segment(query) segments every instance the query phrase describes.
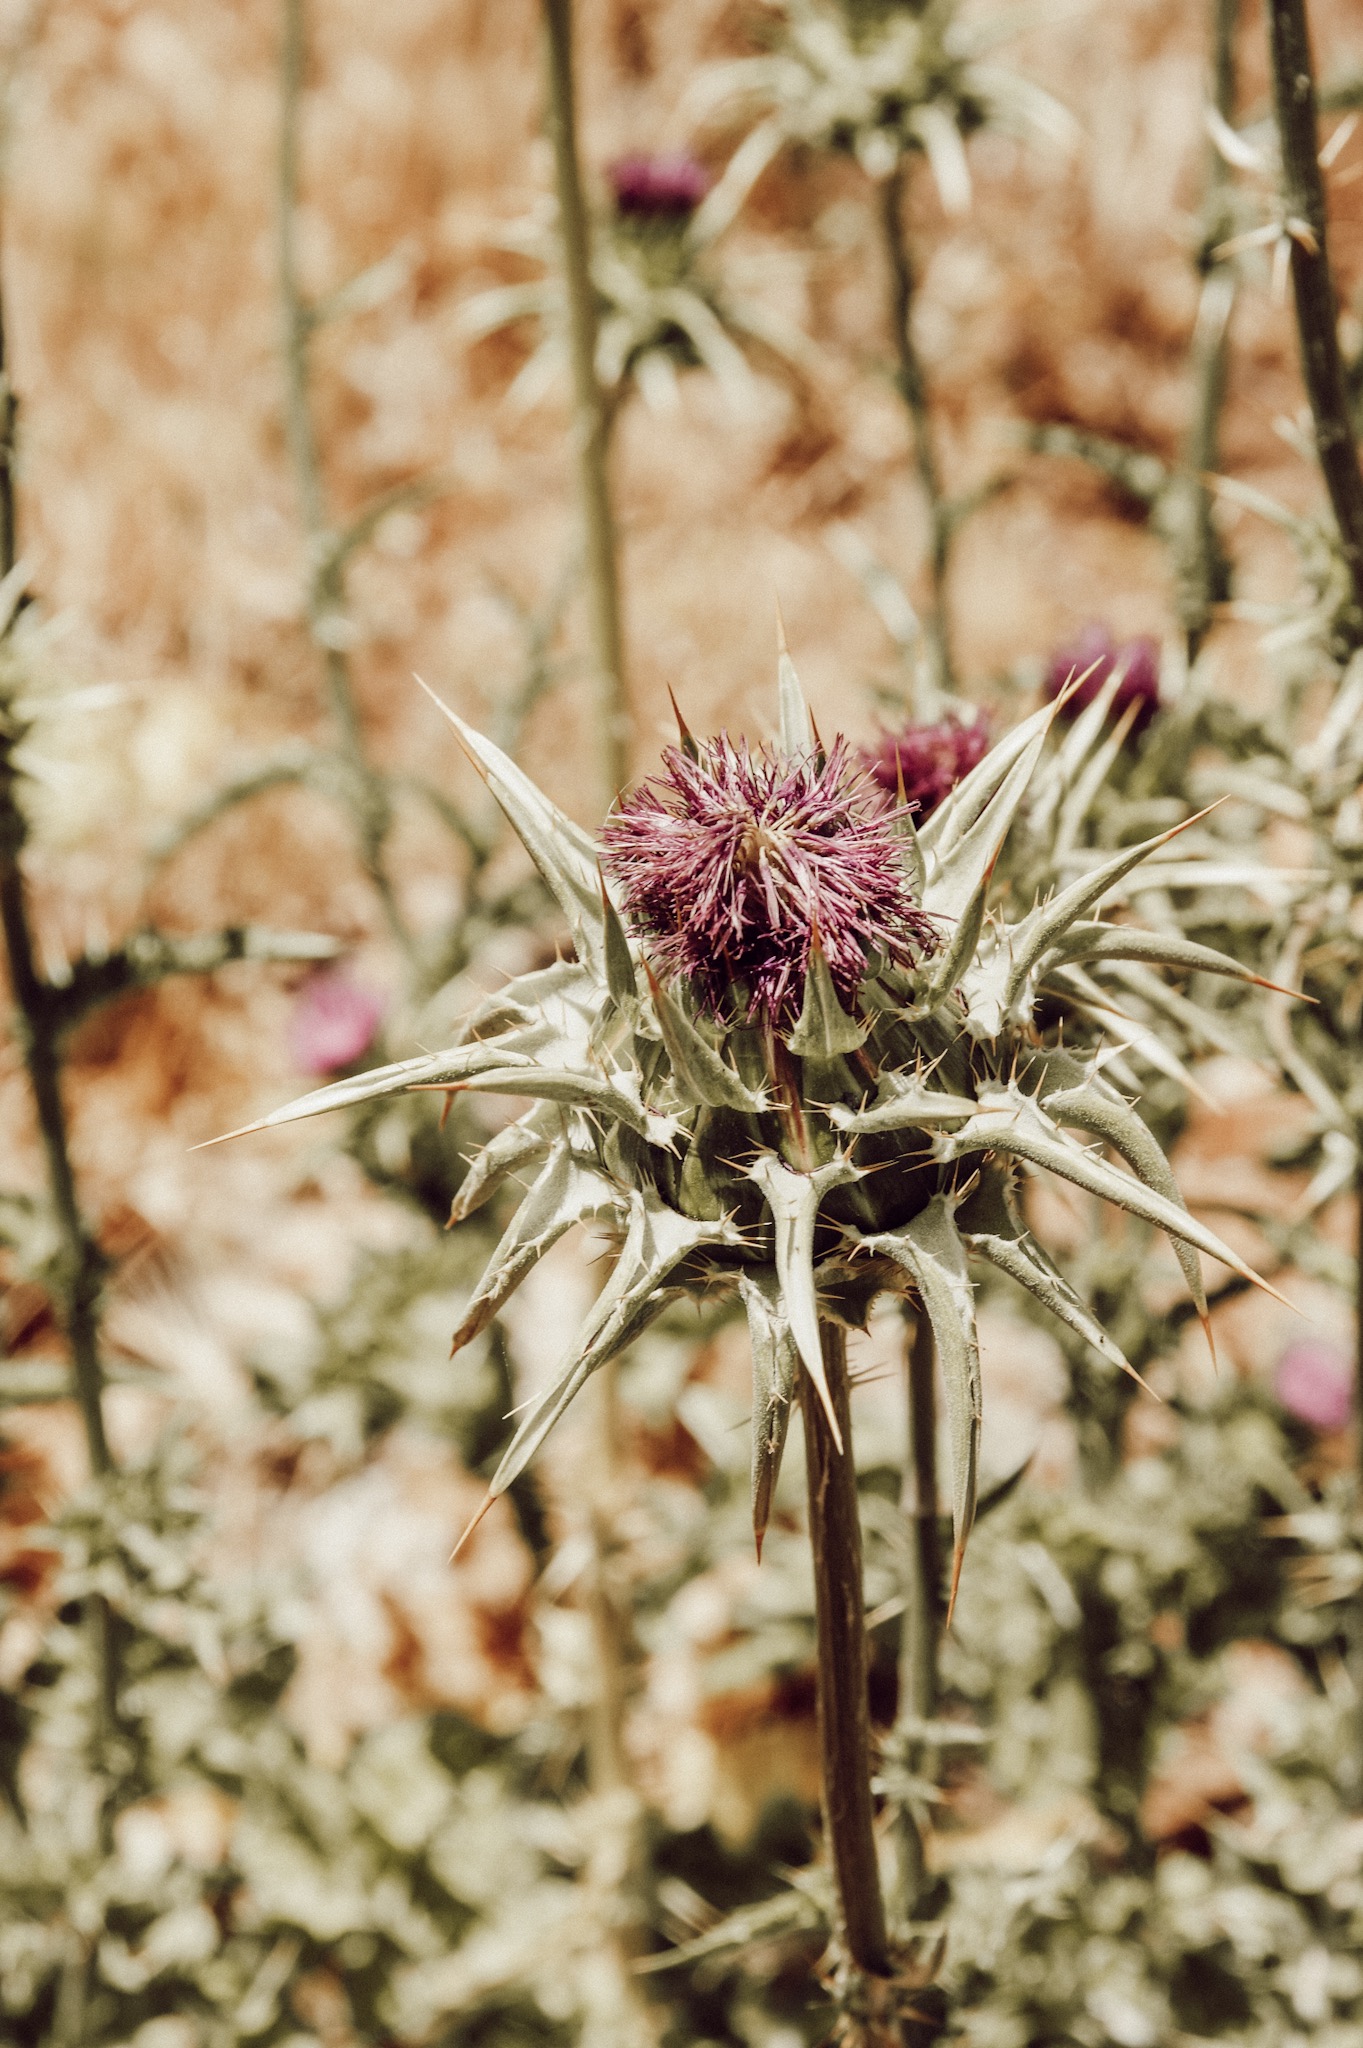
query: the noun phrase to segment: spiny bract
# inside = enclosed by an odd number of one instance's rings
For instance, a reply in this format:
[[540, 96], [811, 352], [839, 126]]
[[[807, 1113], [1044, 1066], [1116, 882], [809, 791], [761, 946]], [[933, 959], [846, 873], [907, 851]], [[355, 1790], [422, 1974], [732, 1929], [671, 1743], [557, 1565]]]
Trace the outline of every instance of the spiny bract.
[[[1252, 978], [1238, 962], [1187, 942], [1104, 921], [1093, 913], [1167, 834], [1107, 856], [1012, 921], [985, 905], [996, 860], [1040, 761], [1055, 708], [1049, 705], [1003, 737], [917, 832], [905, 813], [893, 820], [902, 871], [895, 900], [936, 933], [930, 948], [888, 948], [869, 930], [858, 985], [832, 973], [817, 929], [807, 925], [799, 1005], [715, 1004], [712, 988], [678, 974], [686, 959], [656, 940], [653, 900], [636, 935], [620, 914], [594, 841], [552, 805], [501, 751], [447, 713], [568, 919], [577, 958], [518, 978], [466, 1019], [457, 1045], [325, 1087], [262, 1120], [268, 1126], [409, 1089], [480, 1090], [530, 1099], [532, 1107], [483, 1147], [458, 1194], [452, 1221], [466, 1217], [509, 1177], [533, 1165], [537, 1173], [467, 1307], [454, 1348], [482, 1331], [541, 1255], [575, 1223], [596, 1222], [619, 1247], [608, 1282], [551, 1380], [523, 1415], [492, 1481], [489, 1500], [510, 1486], [583, 1384], [680, 1294], [737, 1287], [748, 1309], [753, 1355], [753, 1506], [760, 1541], [785, 1440], [796, 1372], [802, 1365], [829, 1406], [818, 1328], [822, 1318], [860, 1328], [877, 1293], [912, 1295], [928, 1316], [942, 1366], [952, 1444], [956, 1571], [974, 1507], [982, 1394], [968, 1251], [1000, 1267], [1116, 1367], [1127, 1362], [1029, 1232], [1014, 1195], [1018, 1162], [1045, 1169], [1169, 1232], [1201, 1310], [1200, 1250], [1254, 1279], [1239, 1256], [1185, 1209], [1169, 1166], [1146, 1125], [1101, 1072], [1101, 1036], [1090, 1027], [1087, 1057], [1041, 1035], [1037, 1000], [1063, 1008], [1066, 972], [1134, 958]], [[784, 787], [796, 809], [842, 755], [818, 744], [792, 663], [781, 658], [779, 746], [758, 796]], [[682, 736], [693, 763], [720, 760], [721, 744]]]

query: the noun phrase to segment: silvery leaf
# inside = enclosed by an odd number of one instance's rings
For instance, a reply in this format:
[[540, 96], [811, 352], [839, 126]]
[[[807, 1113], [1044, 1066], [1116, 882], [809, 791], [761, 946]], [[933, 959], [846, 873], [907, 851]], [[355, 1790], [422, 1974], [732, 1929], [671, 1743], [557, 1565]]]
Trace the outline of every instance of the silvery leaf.
[[705, 1040], [681, 1008], [647, 969], [652, 1004], [676, 1081], [682, 1094], [694, 1103], [713, 1108], [728, 1108], [752, 1114], [763, 1112], [765, 1099], [748, 1089], [720, 1053]]
[[617, 1211], [621, 1198], [609, 1181], [577, 1159], [565, 1138], [555, 1144], [543, 1169], [524, 1198], [492, 1255], [451, 1341], [452, 1355], [480, 1334], [535, 1265], [570, 1228], [592, 1216]]
[[499, 747], [461, 720], [423, 682], [422, 687], [452, 725], [467, 753], [521, 840], [568, 921], [580, 950], [596, 964], [603, 962], [604, 938], [600, 876], [593, 842], [546, 797]]
[[1037, 735], [1048, 732], [1056, 714], [1054, 705], [1046, 705], [1003, 735], [969, 774], [962, 779], [918, 830], [918, 841], [926, 860], [942, 862], [977, 820], [1002, 785], [1017, 760], [1031, 747]]
[[815, 1385], [839, 1451], [844, 1449], [825, 1371], [820, 1333], [820, 1317], [813, 1267], [814, 1230], [819, 1206], [827, 1191], [860, 1178], [859, 1170], [840, 1157], [808, 1174], [792, 1171], [773, 1153], [762, 1153], [748, 1170], [765, 1198], [774, 1223], [776, 1264], [786, 1318], [801, 1360]]
[[826, 1060], [843, 1056], [859, 1049], [869, 1033], [870, 1021], [859, 1022], [848, 1015], [841, 1006], [828, 964], [816, 935], [809, 954], [803, 1003], [799, 1019], [786, 1040], [791, 1051], [802, 1058]]
[[452, 1201], [449, 1223], [451, 1227], [467, 1219], [493, 1195], [504, 1180], [524, 1166], [541, 1159], [549, 1149], [562, 1115], [551, 1105], [539, 1104], [497, 1133], [479, 1150]]
[[668, 1283], [677, 1266], [703, 1246], [733, 1243], [736, 1236], [732, 1224], [695, 1222], [666, 1207], [651, 1191], [631, 1191], [631, 1214], [626, 1238], [611, 1274], [576, 1341], [549, 1386], [536, 1397], [521, 1422], [491, 1481], [489, 1499], [503, 1493], [528, 1463], [550, 1430], [591, 1375], [616, 1355], [654, 1319], [680, 1291]]
[[954, 1604], [966, 1544], [975, 1515], [982, 1416], [982, 1385], [975, 1321], [974, 1292], [967, 1269], [964, 1249], [955, 1223], [953, 1198], [941, 1193], [904, 1227], [862, 1239], [866, 1249], [899, 1265], [913, 1280], [930, 1323], [943, 1376], [952, 1466], [952, 1504], [954, 1543], [951, 1600]]
[[752, 1358], [752, 1469], [751, 1484], [753, 1528], [759, 1559], [786, 1442], [792, 1405], [798, 1355], [782, 1305], [779, 1280], [774, 1268], [744, 1269], [740, 1274], [740, 1290], [746, 1307]]
[[812, 722], [800, 680], [782, 636], [778, 667], [778, 726], [781, 751], [790, 757], [806, 757], [813, 753], [815, 743]]
[[961, 1131], [940, 1137], [934, 1147], [942, 1161], [993, 1150], [1029, 1161], [1161, 1228], [1171, 1237], [1180, 1237], [1279, 1300], [1285, 1299], [1203, 1223], [1132, 1175], [1110, 1166], [1097, 1151], [1069, 1142], [1031, 1101], [1012, 1094], [1007, 1101], [987, 1105]]
[[979, 1104], [973, 1099], [930, 1088], [919, 1082], [890, 1073], [882, 1073], [877, 1096], [870, 1106], [856, 1112], [841, 1104], [830, 1105], [827, 1114], [836, 1127], [851, 1134], [876, 1134], [906, 1128], [931, 1128], [964, 1121], [974, 1114]]
[[[1058, 1124], [1077, 1127], [1105, 1140], [1125, 1159], [1139, 1178], [1168, 1201], [1186, 1210], [1183, 1198], [1163, 1150], [1139, 1115], [1117, 1094], [1066, 1054], [1051, 1054], [1046, 1061], [1047, 1070], [1065, 1083], [1058, 1089], [1045, 1088], [1041, 1098], [1046, 1114]], [[1175, 1237], [1173, 1247], [1199, 1315], [1207, 1327], [1207, 1304], [1197, 1252], [1188, 1244]]]

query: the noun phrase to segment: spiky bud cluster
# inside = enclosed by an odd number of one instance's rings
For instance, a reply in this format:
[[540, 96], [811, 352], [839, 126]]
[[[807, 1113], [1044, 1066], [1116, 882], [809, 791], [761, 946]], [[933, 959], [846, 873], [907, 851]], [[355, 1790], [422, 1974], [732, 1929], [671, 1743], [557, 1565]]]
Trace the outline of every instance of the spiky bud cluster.
[[1046, 695], [1053, 700], [1065, 696], [1061, 715], [1075, 717], [1096, 700], [1115, 673], [1119, 675], [1108, 713], [1114, 723], [1131, 711], [1131, 732], [1139, 734], [1161, 708], [1159, 647], [1151, 636], [1140, 636], [1119, 645], [1106, 625], [1092, 621], [1071, 641], [1054, 650], [1047, 667]]
[[[531, 1099], [532, 1108], [488, 1142], [459, 1191], [453, 1221], [528, 1168], [534, 1176], [455, 1332], [456, 1349], [483, 1329], [544, 1251], [577, 1222], [595, 1221], [618, 1246], [610, 1278], [550, 1382], [521, 1416], [488, 1498], [509, 1486], [586, 1380], [680, 1294], [736, 1288], [748, 1308], [754, 1367], [753, 1505], [759, 1540], [784, 1445], [797, 1371], [807, 1371], [840, 1442], [821, 1351], [821, 1322], [860, 1326], [881, 1291], [912, 1295], [930, 1321], [942, 1369], [952, 1445], [957, 1570], [974, 1509], [982, 1394], [968, 1253], [999, 1266], [1114, 1367], [1127, 1361], [1031, 1235], [1013, 1193], [1019, 1162], [1050, 1172], [1168, 1231], [1203, 1315], [1200, 1251], [1255, 1279], [1235, 1252], [1185, 1209], [1163, 1153], [1112, 1077], [1125, 1075], [1118, 1046], [1102, 1043], [1121, 1011], [1120, 990], [1102, 982], [1112, 963], [1162, 963], [1254, 979], [1237, 961], [1191, 942], [1102, 920], [1099, 906], [1167, 835], [1107, 856], [1021, 910], [989, 894], [997, 859], [1046, 747], [1054, 706], [1035, 713], [986, 753], [916, 832], [905, 812], [868, 809], [845, 744], [819, 745], [790, 659], [782, 658], [777, 749], [684, 739], [657, 779], [624, 803], [598, 845], [563, 816], [496, 747], [447, 714], [558, 900], [577, 958], [515, 980], [468, 1019], [455, 1046], [326, 1087], [264, 1120], [271, 1125], [407, 1089], [480, 1090]], [[1088, 764], [1075, 730], [1046, 770], [1078, 780]], [[1067, 1004], [1065, 1042], [1044, 1027]]]
[[618, 217], [649, 223], [683, 223], [690, 219], [708, 192], [711, 181], [705, 166], [686, 150], [655, 154], [632, 153], [614, 161], [606, 170]]
[[936, 721], [907, 723], [893, 731], [883, 732], [873, 747], [863, 750], [862, 759], [869, 775], [887, 798], [909, 804], [916, 824], [922, 824], [948, 796], [953, 788], [980, 762], [988, 748], [988, 726], [982, 714], [968, 724], [952, 713]]

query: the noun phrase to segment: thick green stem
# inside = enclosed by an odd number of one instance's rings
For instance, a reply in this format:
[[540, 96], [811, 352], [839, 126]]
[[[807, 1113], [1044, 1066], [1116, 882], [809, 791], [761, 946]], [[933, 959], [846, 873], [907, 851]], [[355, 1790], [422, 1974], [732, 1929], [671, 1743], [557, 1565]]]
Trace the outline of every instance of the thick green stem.
[[930, 600], [924, 627], [933, 681], [939, 690], [955, 691], [947, 590], [952, 531], [950, 508], [943, 491], [934, 445], [926, 380], [912, 335], [912, 313], [916, 279], [905, 219], [906, 161], [902, 158], [880, 187], [881, 227], [888, 272], [891, 326], [896, 354], [895, 383], [909, 415], [915, 465], [928, 516]]
[[806, 1445], [810, 1533], [813, 1554], [818, 1652], [818, 1716], [823, 1775], [824, 1823], [832, 1856], [848, 1957], [859, 1969], [875, 1975], [888, 1974], [889, 1956], [873, 1822], [867, 1652], [863, 1596], [860, 1519], [851, 1437], [845, 1334], [840, 1327], [826, 1322], [820, 1326], [824, 1367], [844, 1447], [840, 1450], [809, 1374], [798, 1375]]
[[549, 123], [553, 142], [572, 372], [574, 422], [595, 666], [597, 671], [599, 760], [606, 806], [628, 779], [630, 728], [619, 589], [617, 537], [609, 481], [609, 411], [597, 372], [597, 304], [591, 269], [590, 228], [579, 163], [573, 65], [571, 0], [542, 0], [548, 73]]
[[1352, 645], [1363, 642], [1363, 487], [1337, 330], [1337, 304], [1328, 255], [1324, 182], [1318, 158], [1317, 105], [1305, 0], [1268, 0], [1272, 80], [1282, 159], [1283, 199], [1290, 240], [1290, 264], [1304, 380], [1312, 412], [1318, 456], [1338, 528], [1340, 546], [1354, 589], [1353, 617], [1345, 630]]
[[[1191, 353], [1192, 412], [1186, 441], [1177, 518], [1182, 529], [1174, 535], [1178, 562], [1178, 609], [1190, 660], [1194, 660], [1211, 625], [1215, 605], [1230, 596], [1230, 568], [1214, 522], [1212, 495], [1206, 480], [1218, 468], [1220, 421], [1226, 394], [1229, 327], [1236, 294], [1235, 274], [1229, 266], [1217, 264], [1213, 251], [1231, 234], [1228, 167], [1219, 150], [1207, 145], [1202, 230], [1197, 259], [1203, 282]], [[1211, 0], [1212, 42], [1209, 71], [1212, 103], [1224, 121], [1233, 125], [1237, 98], [1235, 36], [1238, 17], [1237, 0]]]
[[298, 205], [300, 182], [300, 119], [307, 46], [305, 0], [284, 0], [281, 51], [281, 98], [277, 197], [278, 281], [283, 321], [283, 348], [286, 385], [285, 425], [309, 555], [307, 603], [309, 629], [322, 661], [349, 806], [354, 822], [364, 869], [378, 897], [391, 936], [410, 958], [414, 945], [399, 908], [386, 861], [386, 846], [393, 822], [387, 784], [369, 762], [347, 657], [338, 641], [345, 629], [345, 575], [330, 520], [311, 399], [310, 354], [316, 316], [302, 289], [298, 255]]

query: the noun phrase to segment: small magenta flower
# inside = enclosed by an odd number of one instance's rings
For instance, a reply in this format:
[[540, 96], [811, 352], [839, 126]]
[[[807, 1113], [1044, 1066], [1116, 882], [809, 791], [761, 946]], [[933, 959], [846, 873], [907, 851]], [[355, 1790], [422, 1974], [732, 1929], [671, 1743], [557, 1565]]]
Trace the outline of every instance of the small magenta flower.
[[607, 173], [618, 215], [638, 220], [682, 223], [689, 219], [706, 195], [711, 183], [707, 170], [697, 159], [684, 151], [655, 154], [631, 153], [609, 165]]
[[1291, 1344], [1283, 1353], [1274, 1375], [1274, 1388], [1281, 1405], [1290, 1414], [1319, 1432], [1334, 1432], [1348, 1424], [1353, 1402], [1353, 1377], [1349, 1360], [1342, 1348], [1321, 1340], [1305, 1339]]
[[727, 1022], [739, 1017], [790, 1027], [801, 1011], [811, 951], [817, 938], [843, 1007], [850, 1008], [874, 958], [910, 967], [937, 942], [934, 926], [911, 896], [897, 823], [840, 738], [826, 756], [789, 757], [719, 736], [664, 751], [665, 771], [627, 796], [600, 836], [602, 867], [622, 892], [625, 914], [644, 939], [662, 978], [685, 978], [702, 1010]]
[[921, 821], [936, 809], [956, 784], [980, 762], [988, 748], [988, 727], [982, 714], [966, 725], [953, 713], [932, 723], [909, 723], [893, 732], [884, 732], [875, 746], [862, 751], [862, 762], [873, 781], [889, 798], [897, 801], [902, 783], [903, 797], [912, 808], [915, 819]]
[[371, 1047], [382, 1019], [385, 1004], [380, 996], [339, 971], [330, 968], [309, 976], [298, 996], [289, 1028], [290, 1051], [300, 1072], [316, 1075], [333, 1073], [353, 1065]]
[[1045, 692], [1053, 700], [1075, 678], [1085, 678], [1065, 706], [1065, 716], [1074, 717], [1095, 699], [1117, 666], [1125, 670], [1116, 690], [1110, 714], [1115, 722], [1131, 705], [1137, 707], [1132, 730], [1139, 733], [1160, 708], [1159, 650], [1155, 639], [1144, 635], [1119, 645], [1105, 625], [1091, 621], [1074, 640], [1055, 650], [1048, 664]]

